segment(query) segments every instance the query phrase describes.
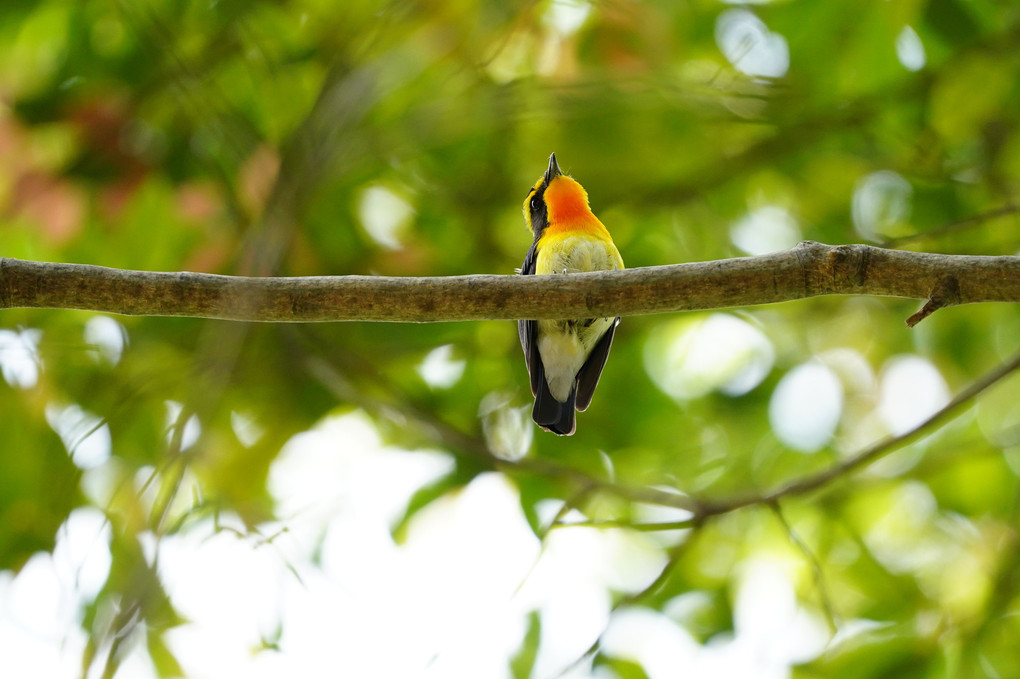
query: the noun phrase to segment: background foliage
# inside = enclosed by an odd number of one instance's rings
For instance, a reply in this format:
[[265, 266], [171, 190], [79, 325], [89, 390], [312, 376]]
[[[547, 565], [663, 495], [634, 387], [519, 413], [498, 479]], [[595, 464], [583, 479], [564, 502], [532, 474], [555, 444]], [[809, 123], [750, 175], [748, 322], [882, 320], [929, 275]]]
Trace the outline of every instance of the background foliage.
[[[921, 0], [757, 3], [600, 1], [591, 3], [266, 0], [217, 2], [9, 0], [0, 6], [0, 256], [140, 269], [265, 275], [513, 273], [530, 242], [518, 210], [551, 150], [584, 185], [630, 267], [729, 257], [791, 246], [802, 238], [838, 244], [861, 241], [947, 253], [1015, 254], [1020, 243], [1014, 211], [1020, 168], [1020, 9], [1008, 0]], [[707, 499], [760, 491], [822, 468], [920, 419], [1015, 350], [1020, 316], [1012, 305], [942, 310], [911, 331], [902, 324], [918, 304], [902, 300], [829, 298], [721, 313], [624, 318], [598, 393], [570, 440], [531, 430], [526, 376], [512, 323], [253, 325], [156, 318], [101, 320], [82, 312], [5, 310], [0, 319], [5, 384], [0, 384], [0, 563], [9, 584], [35, 553], [53, 550], [58, 530], [76, 508], [95, 507], [110, 524], [112, 568], [74, 621], [88, 636], [82, 672], [116, 671], [126, 630], [145, 623], [143, 647], [162, 676], [182, 671], [162, 633], [182, 623], [147, 545], [227, 515], [245, 535], [261, 535], [281, 517], [267, 480], [285, 442], [332, 414], [364, 410], [387, 444], [444, 451], [454, 462], [440, 479], [411, 495], [392, 529], [398, 542], [416, 511], [453, 494], [494, 465], [486, 453], [548, 461], [612, 483], [666, 487]], [[734, 630], [734, 595], [744, 560], [766, 553], [786, 558], [800, 605], [844, 634], [822, 651], [793, 664], [792, 676], [1018, 676], [1018, 381], [1012, 378], [938, 432], [815, 495], [732, 512], [660, 541], [674, 564], [641, 604], [665, 613], [706, 646]], [[542, 500], [567, 500], [591, 520], [638, 521], [648, 512], [609, 492], [585, 494], [574, 476], [508, 470], [526, 517], [543, 536]], [[505, 671], [527, 677], [542, 639], [538, 614], [510, 645], [522, 647]], [[593, 658], [601, 676], [654, 676], [654, 669], [605, 651]], [[692, 614], [669, 606], [690, 593], [702, 595]], [[427, 355], [445, 374], [422, 377]]]

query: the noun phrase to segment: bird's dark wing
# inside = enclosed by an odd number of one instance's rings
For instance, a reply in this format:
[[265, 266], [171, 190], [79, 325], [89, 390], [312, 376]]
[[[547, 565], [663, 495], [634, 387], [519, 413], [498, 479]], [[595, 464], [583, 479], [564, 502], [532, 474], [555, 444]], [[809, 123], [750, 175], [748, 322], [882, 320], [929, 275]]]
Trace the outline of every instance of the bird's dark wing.
[[[533, 396], [537, 396], [540, 388], [544, 381], [544, 369], [538, 349], [537, 338], [537, 322], [533, 320], [518, 320], [519, 335], [530, 377], [530, 385]], [[526, 255], [520, 271], [521, 275], [535, 275], [536, 253], [535, 245], [533, 242]]]
[[552, 395], [547, 384], [543, 378], [538, 392], [532, 414], [533, 420], [544, 429], [559, 435], [569, 436], [575, 432], [575, 392], [572, 391], [565, 402], [559, 402]]
[[591, 401], [602, 371], [607, 360], [616, 328], [620, 321], [618, 316], [596, 344], [591, 353], [577, 374], [576, 397], [576, 409], [581, 412], [587, 409]]

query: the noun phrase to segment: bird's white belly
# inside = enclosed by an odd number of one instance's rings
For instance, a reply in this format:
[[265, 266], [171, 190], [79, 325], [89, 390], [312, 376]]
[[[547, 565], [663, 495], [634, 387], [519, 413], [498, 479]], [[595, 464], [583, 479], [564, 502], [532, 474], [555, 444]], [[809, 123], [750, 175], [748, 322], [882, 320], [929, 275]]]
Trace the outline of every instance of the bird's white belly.
[[554, 320], [538, 320], [538, 349], [541, 356], [547, 382], [551, 393], [556, 400], [563, 402], [568, 399], [578, 373], [597, 342], [609, 328], [614, 320], [609, 318], [595, 318], [588, 326], [586, 319], [572, 321]]

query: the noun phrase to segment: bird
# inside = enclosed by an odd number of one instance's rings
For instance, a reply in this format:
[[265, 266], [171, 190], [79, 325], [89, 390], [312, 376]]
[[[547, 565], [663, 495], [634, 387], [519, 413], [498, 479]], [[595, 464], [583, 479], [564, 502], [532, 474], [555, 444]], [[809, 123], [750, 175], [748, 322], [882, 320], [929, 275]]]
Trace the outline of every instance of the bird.
[[[530, 387], [535, 400], [531, 417], [541, 428], [559, 435], [572, 435], [575, 430], [575, 411], [585, 411], [589, 406], [607, 359], [620, 317], [553, 320], [518, 320], [518, 330], [530, 378]], [[529, 191], [523, 205], [524, 220], [534, 237], [520, 270], [521, 275], [554, 275], [595, 271], [624, 269], [623, 260], [607, 229], [590, 209], [587, 192], [576, 180], [561, 171], [555, 153], [551, 153], [545, 172]]]

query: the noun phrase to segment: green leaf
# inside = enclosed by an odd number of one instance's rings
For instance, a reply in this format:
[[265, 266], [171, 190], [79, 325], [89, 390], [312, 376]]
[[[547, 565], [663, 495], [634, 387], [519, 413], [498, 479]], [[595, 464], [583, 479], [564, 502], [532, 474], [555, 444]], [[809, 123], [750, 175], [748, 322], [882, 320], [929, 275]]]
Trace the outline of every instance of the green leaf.
[[527, 623], [527, 631], [520, 647], [517, 652], [510, 660], [510, 669], [514, 679], [530, 679], [538, 652], [541, 633], [541, 622], [539, 612], [532, 611], [528, 614]]
[[57, 435], [46, 422], [44, 414], [32, 407], [30, 401], [0, 381], [0, 431], [4, 432], [0, 452], [0, 531], [0, 569], [19, 569], [34, 552], [52, 550], [58, 529], [73, 509], [84, 501], [78, 488], [81, 472], [75, 466]]
[[161, 631], [149, 628], [147, 635], [147, 649], [158, 676], [164, 679], [169, 679], [175, 677], [181, 677], [185, 675], [183, 669], [163, 639]]

